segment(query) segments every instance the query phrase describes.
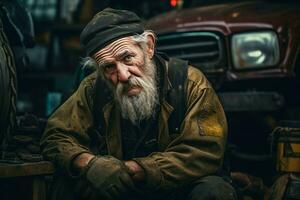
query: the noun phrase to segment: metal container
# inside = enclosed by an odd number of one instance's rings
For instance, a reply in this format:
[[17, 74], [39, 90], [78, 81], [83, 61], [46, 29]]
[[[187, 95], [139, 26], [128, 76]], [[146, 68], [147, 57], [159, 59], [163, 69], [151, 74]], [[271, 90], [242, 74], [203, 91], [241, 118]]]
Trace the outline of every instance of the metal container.
[[300, 171], [300, 121], [282, 121], [281, 126], [276, 128], [273, 132], [273, 145], [276, 149], [276, 168], [278, 172], [290, 172], [299, 173]]

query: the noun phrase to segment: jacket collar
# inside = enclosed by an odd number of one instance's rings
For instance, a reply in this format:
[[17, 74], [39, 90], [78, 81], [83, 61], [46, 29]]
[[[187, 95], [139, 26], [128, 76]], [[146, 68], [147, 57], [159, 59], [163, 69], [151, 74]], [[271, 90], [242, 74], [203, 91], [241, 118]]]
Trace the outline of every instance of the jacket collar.
[[158, 85], [160, 96], [161, 101], [166, 99], [166, 97], [168, 93], [172, 88], [173, 87], [168, 77], [168, 65], [169, 59], [165, 54], [158, 52], [154, 55], [154, 60], [156, 64], [157, 69]]

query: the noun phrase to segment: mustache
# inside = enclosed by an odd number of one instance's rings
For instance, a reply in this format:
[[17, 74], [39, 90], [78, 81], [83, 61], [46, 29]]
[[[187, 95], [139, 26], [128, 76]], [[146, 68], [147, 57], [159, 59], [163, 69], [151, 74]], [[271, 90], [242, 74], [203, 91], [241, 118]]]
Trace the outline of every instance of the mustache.
[[[119, 82], [113, 87], [115, 98], [119, 105], [121, 109], [121, 114], [124, 119], [128, 119], [134, 124], [138, 123], [140, 120], [148, 118], [155, 115], [155, 109], [154, 109], [158, 102], [159, 97], [156, 79], [156, 67], [152, 61], [145, 57], [145, 65], [143, 66], [144, 72], [142, 76], [137, 76], [132, 73], [127, 82]], [[140, 87], [141, 91], [138, 95], [128, 96], [128, 92], [134, 87]]]
[[138, 86], [143, 88], [143, 85], [145, 85], [145, 81], [142, 78], [132, 75], [128, 81], [126, 82], [120, 82], [118, 83], [116, 88], [116, 92], [120, 94], [121, 93], [127, 92], [129, 89], [133, 87]]

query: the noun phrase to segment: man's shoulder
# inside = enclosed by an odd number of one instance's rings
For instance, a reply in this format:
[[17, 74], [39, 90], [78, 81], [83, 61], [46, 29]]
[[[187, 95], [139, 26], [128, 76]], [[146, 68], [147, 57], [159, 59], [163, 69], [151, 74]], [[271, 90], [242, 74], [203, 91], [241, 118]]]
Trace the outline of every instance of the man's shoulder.
[[98, 75], [97, 71], [96, 71], [92, 73], [83, 79], [80, 84], [79, 88], [88, 88], [86, 87], [92, 88], [94, 87], [97, 79]]
[[95, 87], [97, 79], [98, 74], [96, 73], [98, 72], [93, 72], [82, 80], [79, 86], [74, 94], [74, 97], [77, 98], [86, 98], [89, 105], [92, 105], [93, 99], [95, 95]]
[[187, 78], [188, 82], [193, 83], [191, 84], [197, 85], [202, 88], [211, 88], [211, 84], [209, 82], [206, 77], [201, 70], [193, 66], [189, 65], [188, 67], [188, 71]]

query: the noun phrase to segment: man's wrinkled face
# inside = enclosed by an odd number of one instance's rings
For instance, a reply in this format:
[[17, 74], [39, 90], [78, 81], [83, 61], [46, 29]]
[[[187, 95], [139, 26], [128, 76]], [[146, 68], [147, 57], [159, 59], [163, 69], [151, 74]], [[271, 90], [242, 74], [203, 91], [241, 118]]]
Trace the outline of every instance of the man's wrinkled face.
[[123, 117], [129, 119], [134, 123], [140, 120], [148, 118], [153, 114], [154, 107], [157, 102], [156, 73], [156, 69], [151, 59], [153, 55], [151, 50], [147, 44], [144, 49], [129, 37], [125, 37], [115, 41], [99, 51], [95, 53], [93, 57], [99, 65], [100, 69], [103, 73], [104, 77], [114, 91], [116, 99], [120, 105]]

